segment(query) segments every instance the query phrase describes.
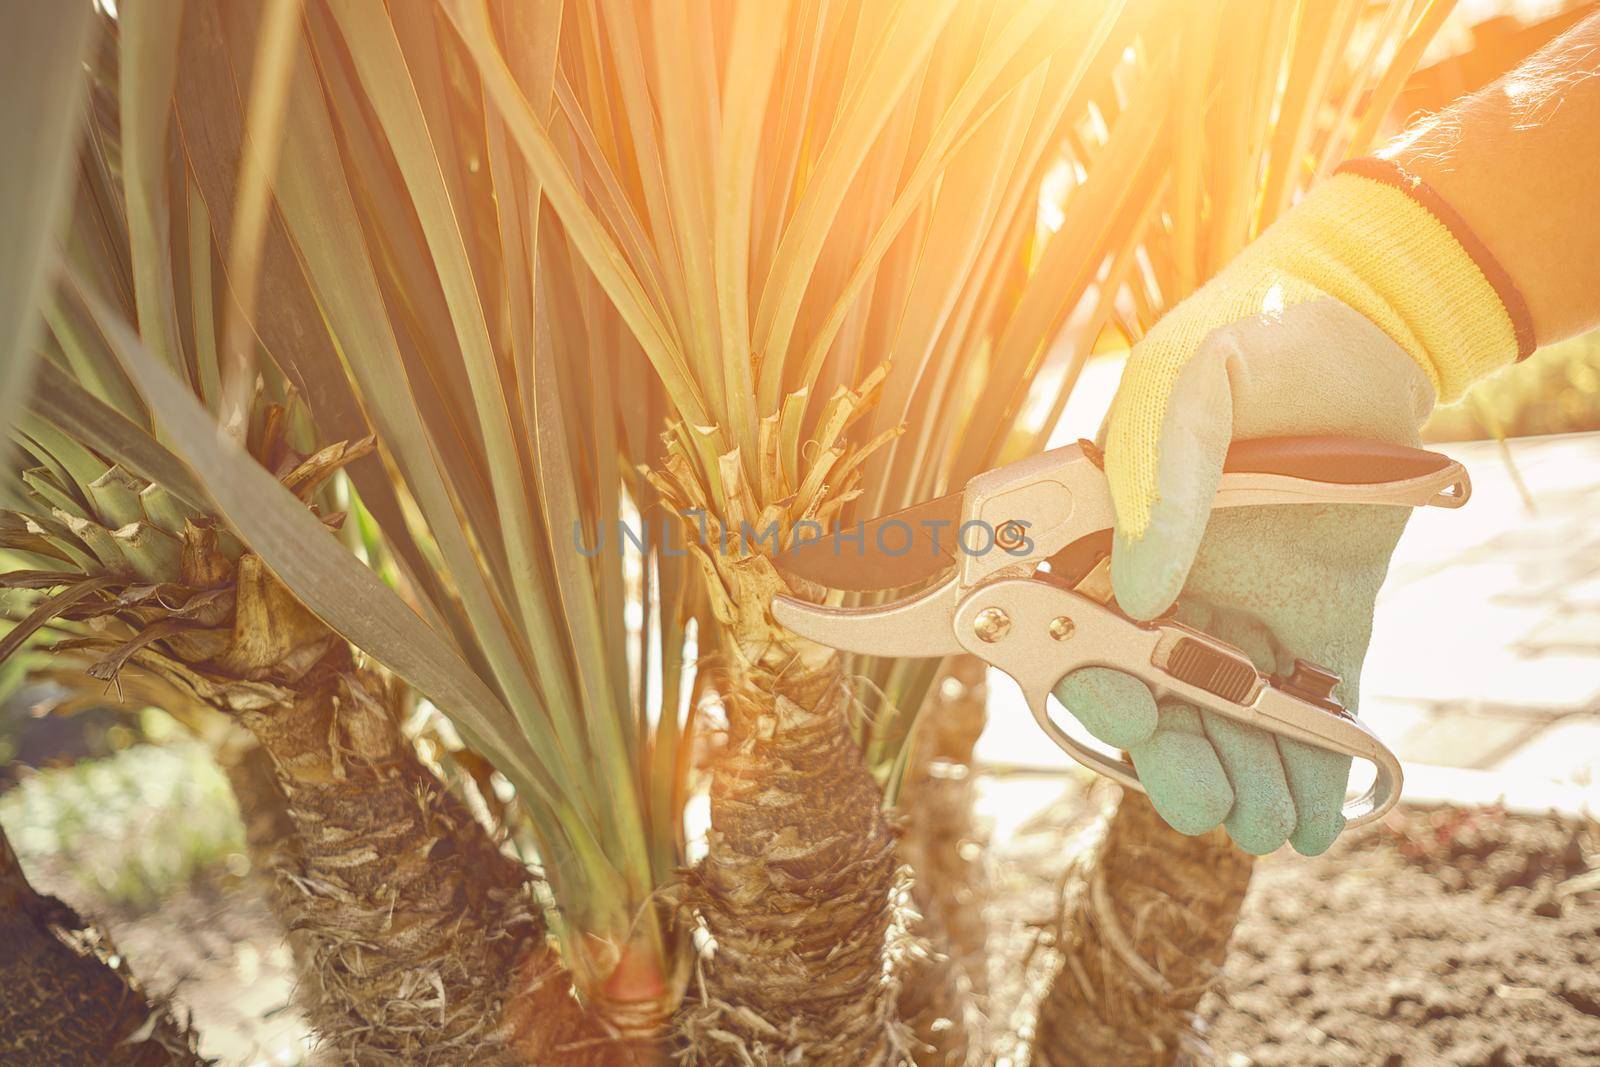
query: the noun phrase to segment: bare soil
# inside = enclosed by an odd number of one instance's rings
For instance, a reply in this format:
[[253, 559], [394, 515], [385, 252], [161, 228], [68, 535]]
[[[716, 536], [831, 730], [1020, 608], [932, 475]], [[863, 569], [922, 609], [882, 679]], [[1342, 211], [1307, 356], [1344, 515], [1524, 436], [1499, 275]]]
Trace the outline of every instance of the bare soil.
[[[1380, 1067], [1600, 1067], [1600, 825], [1571, 817], [1511, 815], [1495, 809], [1402, 809], [1378, 825], [1349, 833], [1325, 856], [1305, 860], [1285, 850], [1259, 863], [1219, 987], [1199, 1009], [1213, 1055], [1200, 1063], [1231, 1067], [1358, 1065]], [[296, 1063], [310, 1044], [290, 1002], [290, 961], [265, 904], [250, 881], [222, 877], [171, 894], [153, 911], [120, 909], [82, 898], [75, 902], [98, 914], [152, 988], [172, 991], [179, 1006], [193, 1012], [207, 1052], [229, 1067]], [[1074, 788], [990, 852], [990, 1003], [995, 1065], [1011, 1067], [1025, 1062], [1033, 1002], [1051, 976], [1053, 914], [1063, 876], [1108, 792]]]
[[1600, 880], [1590, 868], [1600, 844], [1594, 823], [1549, 816], [1521, 817], [1494, 810], [1404, 810], [1376, 826], [1353, 833], [1327, 855], [1308, 860], [1286, 855], [1260, 865], [1219, 989], [1202, 1007], [1219, 1060], [1231, 1067], [1316, 1064], [1455, 1065], [1462, 1067], [1558, 1067], [1600, 1063]]
[[[1350, 832], [1325, 856], [1308, 859], [1284, 850], [1259, 863], [1217, 990], [1203, 1000], [1199, 1015], [1212, 1056], [1199, 1062], [1231, 1067], [1370, 1065], [1385, 1067], [1579, 1067], [1600, 1064], [1600, 827], [1593, 821], [1552, 815], [1513, 815], [1497, 809], [1402, 808], [1377, 825]], [[1054, 906], [1072, 853], [1106, 796], [1073, 790], [1019, 831], [993, 859], [991, 1010], [998, 1031], [998, 1064], [1025, 1063], [1033, 1003], [1051, 973]]]

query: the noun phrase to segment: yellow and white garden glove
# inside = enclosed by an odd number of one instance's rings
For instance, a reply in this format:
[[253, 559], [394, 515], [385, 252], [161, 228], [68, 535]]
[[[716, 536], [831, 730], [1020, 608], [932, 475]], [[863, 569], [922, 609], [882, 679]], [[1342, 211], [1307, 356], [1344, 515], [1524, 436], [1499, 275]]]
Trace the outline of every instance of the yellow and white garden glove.
[[[1105, 458], [1116, 518], [1111, 577], [1119, 605], [1134, 618], [1151, 619], [1178, 603], [1177, 617], [1240, 647], [1264, 670], [1287, 672], [1299, 657], [1339, 672], [1338, 698], [1354, 712], [1376, 596], [1409, 509], [1362, 506], [1282, 505], [1209, 511], [1232, 439], [1331, 433], [1413, 445], [1435, 399], [1455, 400], [1474, 379], [1533, 350], [1531, 319], [1514, 285], [1449, 207], [1390, 162], [1367, 158], [1344, 166], [1248, 247], [1221, 273], [1165, 316], [1132, 351], [1105, 426]], [[1350, 760], [1177, 702], [1157, 702], [1141, 681], [1105, 667], [1072, 672], [1056, 689], [1057, 698], [1097, 737], [1128, 752], [1158, 812], [1178, 831], [1195, 835], [1222, 824], [1241, 848], [1260, 855], [1287, 843], [1308, 856], [1326, 850], [1338, 835]]]

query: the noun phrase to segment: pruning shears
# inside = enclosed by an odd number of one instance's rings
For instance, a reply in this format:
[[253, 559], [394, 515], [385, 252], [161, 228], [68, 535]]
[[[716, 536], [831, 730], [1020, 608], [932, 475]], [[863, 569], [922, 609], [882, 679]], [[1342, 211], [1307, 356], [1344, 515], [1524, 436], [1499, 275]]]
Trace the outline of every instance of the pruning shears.
[[[1172, 618], [1137, 621], [1118, 610], [1108, 579], [1113, 509], [1099, 449], [1082, 441], [976, 475], [960, 491], [808, 540], [800, 536], [773, 561], [786, 574], [835, 590], [880, 593], [921, 585], [921, 590], [890, 602], [858, 607], [825, 606], [780, 595], [771, 607], [777, 622], [803, 637], [843, 651], [890, 657], [941, 657], [969, 651], [1017, 681], [1037, 722], [1047, 735], [1078, 762], [1133, 789], [1144, 790], [1131, 763], [1079, 741], [1051, 719], [1047, 699], [1060, 678], [1081, 667], [1101, 664], [1137, 676], [1159, 697], [1177, 698], [1268, 732], [1370, 762], [1375, 769], [1371, 788], [1343, 808], [1353, 826], [1377, 818], [1395, 805], [1402, 786], [1402, 765], [1380, 738], [1336, 701], [1337, 673], [1301, 660], [1287, 676], [1264, 674], [1242, 650]], [[1471, 494], [1467, 473], [1459, 463], [1442, 454], [1374, 441], [1332, 437], [1286, 437], [1236, 442], [1228, 454], [1213, 507], [1306, 503], [1461, 507]]]

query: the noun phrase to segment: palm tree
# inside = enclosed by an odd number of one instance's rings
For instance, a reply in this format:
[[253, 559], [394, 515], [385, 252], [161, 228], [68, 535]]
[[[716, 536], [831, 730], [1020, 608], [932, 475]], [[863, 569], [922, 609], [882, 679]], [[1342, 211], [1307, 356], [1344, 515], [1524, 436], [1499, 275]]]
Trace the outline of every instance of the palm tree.
[[[683, 516], [719, 657], [716, 689], [728, 719], [727, 745], [712, 772], [709, 852], [693, 874], [694, 904], [716, 945], [686, 1027], [698, 1048], [751, 1061], [879, 1062], [907, 1040], [895, 1024], [883, 962], [896, 864], [879, 781], [896, 777], [910, 720], [936, 669], [851, 662], [780, 629], [767, 611], [773, 593], [789, 591], [768, 560], [800, 521], [833, 522], [848, 509], [891, 508], [963, 474], [988, 463], [1018, 414], [1044, 345], [1146, 208], [1106, 181], [1090, 211], [1108, 209], [1049, 264], [1037, 263], [1037, 191], [1060, 141], [1155, 5], [1113, 5], [1106, 11], [1040, 2], [841, 3], [579, 5], [567, 25], [553, 108], [517, 81], [518, 47], [481, 2], [445, 5], [531, 178], [541, 184], [572, 251], [568, 277], [577, 295], [551, 310], [584, 309], [588, 334], [641, 351], [662, 383], [674, 422], [650, 477], [668, 507]], [[971, 420], [983, 433], [963, 434], [962, 417], [980, 391], [1000, 407]], [[601, 359], [593, 343], [573, 359]]]
[[[99, 55], [64, 283], [47, 294], [40, 380], [22, 426], [7, 545], [33, 562], [10, 580], [41, 603], [15, 638], [46, 624], [101, 676], [149, 671], [246, 726], [272, 759], [290, 827], [285, 918], [305, 933], [310, 1014], [325, 1039], [359, 1061], [605, 1062], [655, 1056], [669, 1040], [706, 1062], [957, 1063], [970, 1054], [940, 968], [903, 963], [893, 804], [915, 718], [940, 665], [842, 657], [781, 630], [767, 606], [786, 586], [769, 560], [799, 525], [891, 511], [1041, 445], [1080, 366], [1109, 324], [1126, 336], [1221, 262], [1302, 185], [1320, 161], [1370, 130], [1399, 83], [1366, 76], [1401, 30], [1410, 50], [1435, 13], [1381, 15], [1366, 66], [1347, 74], [1344, 43], [1312, 48], [1323, 5], [1280, 5], [1227, 54], [1219, 93], [1195, 93], [1213, 62], [1187, 59], [1189, 9], [1171, 0], [1064, 6], [1055, 0], [778, 0], [749, 4], [328, 0], [246, 4], [124, 4]], [[516, 793], [540, 890], [421, 762], [396, 723], [409, 694], [431, 701]], [[695, 866], [682, 829], [702, 707], [727, 719], [710, 775], [711, 830]], [[1218, 167], [1182, 130], [1216, 123], [1256, 166]], [[1334, 8], [1343, 43], [1372, 27], [1354, 0]]]
[[[54, 646], [105, 681], [140, 671], [245, 725], [270, 757], [287, 816], [287, 889], [274, 897], [299, 945], [309, 1015], [322, 1040], [356, 1062], [447, 1062], [488, 1053], [537, 1063], [562, 1050], [574, 1063], [617, 1060], [606, 1034], [580, 1011], [521, 862], [509, 857], [421, 762], [399, 729], [402, 691], [290, 595], [262, 560], [220, 523], [218, 503], [164, 443], [184, 439], [180, 419], [152, 419], [150, 408], [177, 398], [186, 413], [226, 432], [209, 440], [303, 525], [296, 533], [355, 568], [362, 567], [327, 532], [341, 524], [325, 481], [344, 467], [370, 509], [399, 506], [367, 439], [316, 446], [316, 415], [294, 398], [310, 394], [283, 353], [311, 356], [321, 315], [295, 259], [271, 253], [282, 222], [261, 212], [266, 190], [248, 167], [217, 167], [214, 153], [241, 156], [237, 98], [189, 80], [233, 72], [221, 10], [194, 4], [181, 20], [157, 5], [127, 9], [104, 29], [73, 226], [67, 239], [69, 280], [44, 302], [50, 328], [32, 402], [18, 426], [20, 466], [4, 528], [5, 547], [32, 565], [4, 576], [5, 586], [50, 594], [6, 638], [7, 653], [47, 624], [66, 637]], [[271, 300], [257, 316], [229, 290], [243, 272], [229, 244], [264, 241], [269, 250], [252, 269]], [[243, 24], [234, 42], [263, 63], [254, 28]], [[185, 154], [164, 148], [175, 101]], [[253, 194], [258, 228], [228, 224], [250, 213]], [[300, 39], [298, 12], [290, 12], [288, 40]], [[268, 12], [262, 40], [281, 27]], [[144, 324], [137, 339], [124, 323], [135, 318]], [[204, 95], [205, 116], [185, 110]], [[239, 401], [240, 378], [256, 387]], [[294, 65], [285, 48], [276, 71]]]

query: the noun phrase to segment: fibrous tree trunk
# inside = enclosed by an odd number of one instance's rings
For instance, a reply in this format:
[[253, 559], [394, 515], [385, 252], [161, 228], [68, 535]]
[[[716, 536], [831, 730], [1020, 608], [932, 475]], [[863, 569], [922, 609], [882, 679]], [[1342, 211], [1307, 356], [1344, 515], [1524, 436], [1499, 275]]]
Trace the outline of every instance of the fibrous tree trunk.
[[[73, 618], [104, 620], [72, 644], [75, 656], [98, 655], [88, 673], [103, 681], [130, 667], [150, 672], [248, 729], [270, 764], [274, 790], [250, 835], [258, 859], [267, 850], [263, 835], [284, 834], [271, 855], [279, 880], [271, 899], [296, 950], [302, 1007], [321, 1041], [344, 1062], [362, 1064], [546, 1063], [611, 1064], [633, 1059], [586, 1014], [553, 947], [522, 863], [504, 854], [470, 812], [421, 761], [399, 727], [399, 697], [384, 677], [357, 664], [351, 648], [302, 607], [252, 553], [231, 560], [219, 550], [216, 529], [189, 521], [181, 533], [180, 573], [158, 586], [110, 576], [83, 579], [97, 595], [73, 602]], [[259, 795], [265, 782], [242, 783]]]
[[273, 700], [235, 700], [233, 711], [272, 762], [289, 836], [277, 860], [284, 922], [300, 948], [304, 1008], [320, 1039], [348, 1062], [367, 1064], [542, 1063], [557, 1060], [579, 1064], [624, 1062], [623, 1053], [583, 1014], [531, 895], [526, 868], [501, 850], [468, 810], [419, 759], [399, 728], [397, 695], [382, 676], [357, 666], [348, 645], [335, 639], [248, 554], [235, 569], [232, 641], [223, 652], [187, 666], [206, 675], [226, 707], [238, 689], [220, 676], [226, 672], [241, 684], [271, 679]]
[[971, 754], [987, 720], [985, 664], [974, 656], [954, 657], [919, 715], [911, 757], [898, 802], [905, 828], [898, 852], [912, 874], [911, 905], [919, 920], [912, 929], [912, 948], [899, 997], [900, 1011], [917, 1041], [916, 1061], [924, 1067], [950, 1067], [968, 1062], [982, 1036], [974, 1032], [981, 1015], [979, 1000], [987, 986], [987, 951], [986, 892], [982, 834], [974, 820], [975, 784]]
[[[884, 367], [856, 390], [841, 387], [830, 399], [821, 422], [833, 428], [811, 471], [784, 472], [773, 433], [752, 465], [735, 449], [718, 455], [714, 480], [695, 440], [702, 430], [677, 424], [663, 438], [668, 455], [648, 475], [662, 505], [684, 518], [686, 549], [703, 577], [702, 633], [713, 635], [726, 668], [718, 689], [729, 720], [726, 749], [711, 765], [709, 852], [690, 877], [690, 905], [703, 920], [716, 946], [678, 1021], [690, 1055], [708, 1063], [869, 1065], [905, 1061], [912, 1040], [897, 1015], [888, 963], [890, 930], [896, 918], [897, 838], [884, 809], [884, 794], [854, 741], [856, 702], [837, 651], [785, 630], [771, 614], [776, 595], [822, 600], [827, 590], [783, 578], [767, 553], [792, 538], [800, 520], [826, 526], [857, 493], [867, 448], [839, 442], [838, 434], [869, 405], [887, 371]], [[772, 529], [772, 546], [750, 531]]]
[[1109, 823], [1101, 845], [1074, 886], [1063, 917], [1062, 966], [1039, 1010], [1033, 1062], [1041, 1067], [1086, 1067], [1107, 1064], [1156, 1067], [1172, 1064], [1186, 1049], [1204, 1050], [1193, 1025], [1195, 1007], [1219, 974], [1252, 871], [1253, 859], [1235, 847], [1221, 828], [1193, 838], [1169, 828], [1143, 794], [1125, 793]]
[[198, 1055], [194, 1033], [173, 1015], [167, 1004], [146, 994], [105, 935], [57, 898], [38, 893], [27, 880], [7, 839], [0, 829], [0, 1063], [38, 1065], [61, 1064], [117, 1064], [126, 1067], [194, 1067], [208, 1063]]
[[286, 924], [302, 944], [307, 1013], [320, 1038], [351, 1062], [407, 1064], [478, 1062], [599, 1064], [625, 1061], [582, 1012], [532, 899], [524, 866], [503, 853], [467, 809], [421, 761], [399, 731], [383, 680], [351, 665], [348, 650], [338, 645], [298, 684], [293, 701], [245, 716], [273, 760], [293, 837], [279, 864]]
[[699, 1063], [868, 1065], [900, 1061], [906, 1043], [894, 1021], [883, 968], [896, 864], [894, 835], [882, 810], [880, 790], [859, 755], [850, 728], [851, 695], [836, 658], [817, 666], [772, 672], [751, 666], [724, 693], [729, 719], [729, 745], [712, 770], [710, 851], [694, 874], [695, 903], [717, 945], [705, 975], [705, 1000], [688, 1008], [682, 1025]]

